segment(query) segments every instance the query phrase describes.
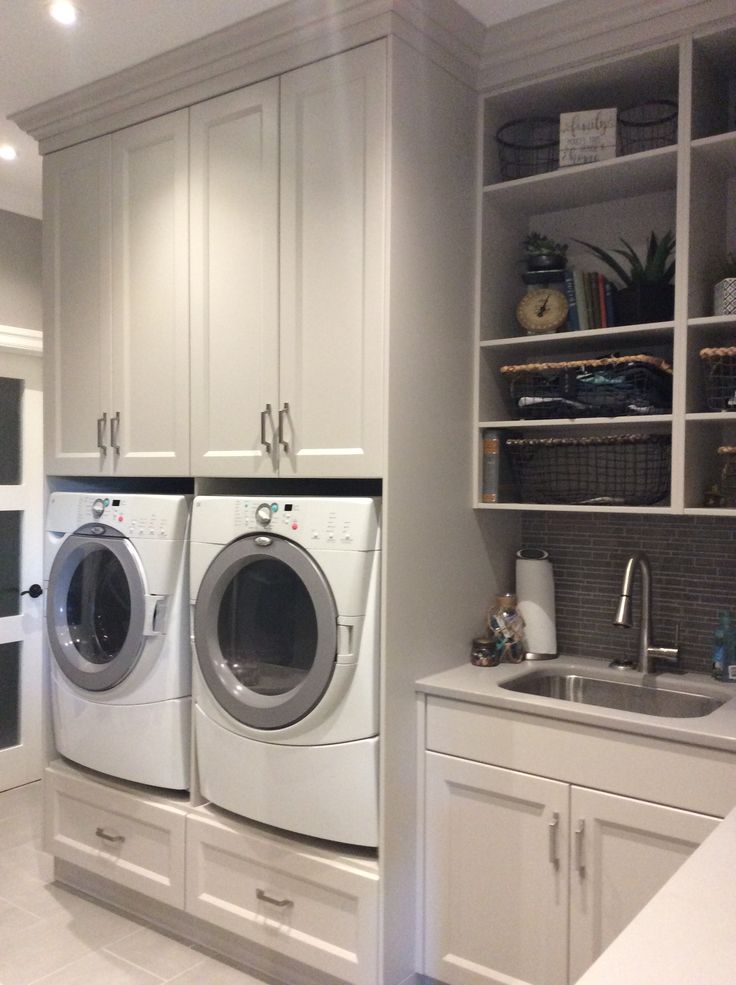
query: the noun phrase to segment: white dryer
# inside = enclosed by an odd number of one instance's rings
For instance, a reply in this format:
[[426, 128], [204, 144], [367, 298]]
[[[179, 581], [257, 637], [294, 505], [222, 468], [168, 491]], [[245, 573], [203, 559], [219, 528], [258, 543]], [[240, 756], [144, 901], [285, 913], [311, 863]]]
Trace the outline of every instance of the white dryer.
[[191, 654], [188, 637], [188, 532], [191, 498], [183, 496], [131, 494], [54, 493], [49, 500], [46, 530], [46, 628], [52, 659], [51, 687], [54, 733], [58, 752], [73, 761], [102, 773], [143, 784], [172, 789], [189, 788], [191, 717]]
[[289, 831], [350, 844], [376, 846], [378, 822], [378, 715], [380, 567], [380, 500], [368, 498], [249, 497], [196, 497], [192, 517], [190, 586], [193, 611], [195, 742], [201, 789], [210, 802], [245, 817]]

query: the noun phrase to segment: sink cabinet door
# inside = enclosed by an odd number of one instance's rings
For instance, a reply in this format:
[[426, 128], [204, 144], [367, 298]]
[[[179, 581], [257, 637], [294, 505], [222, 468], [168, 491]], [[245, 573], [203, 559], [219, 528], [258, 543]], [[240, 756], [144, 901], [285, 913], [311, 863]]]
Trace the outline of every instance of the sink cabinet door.
[[571, 797], [570, 982], [575, 982], [592, 963], [655, 894], [718, 824], [717, 818], [572, 786]]
[[568, 845], [568, 784], [434, 753], [426, 753], [426, 759], [424, 972], [450, 985], [522, 985], [560, 985], [567, 980]]

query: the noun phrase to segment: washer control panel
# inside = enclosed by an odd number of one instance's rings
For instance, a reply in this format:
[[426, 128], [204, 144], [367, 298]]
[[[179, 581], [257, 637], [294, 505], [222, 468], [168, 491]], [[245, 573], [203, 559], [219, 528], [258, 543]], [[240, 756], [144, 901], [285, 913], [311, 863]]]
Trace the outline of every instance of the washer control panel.
[[47, 530], [63, 533], [69, 533], [87, 524], [96, 522], [112, 528], [127, 537], [136, 539], [181, 540], [186, 538], [189, 501], [186, 496], [107, 493], [55, 493], [50, 497], [47, 518]]

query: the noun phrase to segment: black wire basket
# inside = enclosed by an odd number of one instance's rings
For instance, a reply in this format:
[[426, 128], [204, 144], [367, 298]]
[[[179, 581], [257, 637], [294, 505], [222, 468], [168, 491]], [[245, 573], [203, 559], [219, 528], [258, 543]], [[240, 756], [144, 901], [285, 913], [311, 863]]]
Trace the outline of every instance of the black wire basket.
[[671, 145], [677, 142], [678, 104], [671, 100], [652, 100], [619, 111], [618, 116], [619, 149], [621, 156]]
[[514, 412], [522, 419], [545, 419], [602, 416], [628, 416], [670, 412], [672, 400], [672, 369], [664, 360], [644, 354], [627, 356], [614, 356], [597, 359], [501, 366], [500, 372], [508, 382]]
[[707, 409], [713, 411], [736, 411], [736, 347], [723, 347], [721, 348], [703, 348], [700, 352], [704, 376], [704, 390]]
[[532, 503], [587, 505], [650, 505], [667, 499], [670, 486], [671, 437], [667, 434], [622, 434], [570, 438], [508, 439], [506, 445], [509, 452], [520, 501]]
[[500, 170], [502, 180], [510, 180], [527, 177], [557, 169], [559, 165], [559, 118], [535, 117], [524, 119], [512, 120], [500, 127], [496, 133]]

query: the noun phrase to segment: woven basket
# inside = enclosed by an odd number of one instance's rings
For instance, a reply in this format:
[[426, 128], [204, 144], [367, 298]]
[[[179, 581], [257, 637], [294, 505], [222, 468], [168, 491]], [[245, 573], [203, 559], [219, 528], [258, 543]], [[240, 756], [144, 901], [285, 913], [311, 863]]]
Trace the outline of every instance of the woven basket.
[[705, 348], [700, 351], [704, 375], [704, 387], [706, 407], [713, 411], [736, 410], [736, 347], [725, 347], [721, 348]]
[[649, 505], [665, 499], [669, 494], [670, 476], [671, 436], [662, 434], [625, 434], [570, 438], [508, 439], [507, 444], [521, 502], [590, 505]]
[[678, 103], [671, 100], [652, 100], [620, 111], [618, 117], [620, 153], [625, 155], [671, 145], [677, 142]]
[[509, 121], [497, 130], [496, 135], [501, 176], [504, 181], [527, 177], [556, 169], [559, 164], [559, 118], [536, 117]]
[[503, 366], [499, 371], [507, 379], [514, 409], [522, 419], [541, 419], [601, 416], [626, 416], [670, 412], [672, 399], [672, 369], [664, 360], [644, 354], [638, 355], [585, 360]]

